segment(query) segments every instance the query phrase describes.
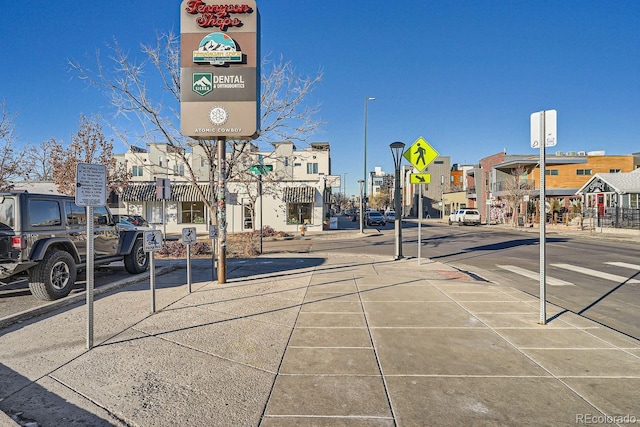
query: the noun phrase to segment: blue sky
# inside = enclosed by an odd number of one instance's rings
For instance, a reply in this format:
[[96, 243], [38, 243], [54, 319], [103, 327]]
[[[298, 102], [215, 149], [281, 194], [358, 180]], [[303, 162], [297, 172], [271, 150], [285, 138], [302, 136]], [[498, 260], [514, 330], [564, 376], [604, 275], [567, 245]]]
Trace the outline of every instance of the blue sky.
[[[340, 1], [258, 0], [262, 24], [262, 52], [291, 61], [299, 74], [314, 75], [321, 69], [325, 75], [308, 102], [322, 104], [318, 119], [328, 123], [311, 140], [331, 143], [333, 174], [347, 175], [347, 194], [357, 193], [357, 179], [362, 179], [364, 154], [364, 98], [376, 97], [368, 103], [367, 166], [393, 172], [389, 143], [399, 141], [410, 144], [422, 135], [442, 155], [451, 157], [452, 163], [477, 163], [480, 158], [505, 150], [511, 154], [536, 154], [529, 144], [529, 114], [550, 108], [558, 111], [558, 144], [548, 152], [605, 150], [607, 154], [627, 154], [640, 151], [640, 2], [583, 0], [519, 1], [450, 0], [397, 2], [374, 0], [363, 2]], [[19, 142], [35, 145], [52, 137], [67, 143], [78, 129], [79, 115], [112, 114], [107, 100], [68, 71], [68, 58], [91, 66], [93, 53], [115, 39], [137, 56], [139, 43], [153, 43], [156, 32], [179, 31], [180, 0], [115, 0], [96, 2], [33, 0], [25, 3], [3, 2], [0, 8], [0, 34], [1, 44], [0, 98], [15, 115]], [[116, 149], [124, 151], [126, 146], [116, 143]]]

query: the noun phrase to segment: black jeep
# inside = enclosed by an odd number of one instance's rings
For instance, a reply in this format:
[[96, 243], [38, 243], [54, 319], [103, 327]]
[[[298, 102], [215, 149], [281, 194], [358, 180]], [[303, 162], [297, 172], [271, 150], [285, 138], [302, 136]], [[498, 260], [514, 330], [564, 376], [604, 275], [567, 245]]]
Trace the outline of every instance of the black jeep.
[[[65, 297], [71, 292], [77, 277], [77, 272], [86, 269], [87, 227], [86, 208], [76, 205], [74, 198], [69, 196], [20, 192], [0, 193], [0, 282], [7, 283], [28, 279], [30, 291], [35, 297], [45, 300], [53, 300]], [[110, 212], [106, 206], [93, 207], [94, 238], [94, 257], [96, 266], [123, 260], [126, 269], [129, 273], [138, 274], [148, 270], [149, 258], [143, 247], [143, 231], [134, 229], [121, 229], [116, 225]]]

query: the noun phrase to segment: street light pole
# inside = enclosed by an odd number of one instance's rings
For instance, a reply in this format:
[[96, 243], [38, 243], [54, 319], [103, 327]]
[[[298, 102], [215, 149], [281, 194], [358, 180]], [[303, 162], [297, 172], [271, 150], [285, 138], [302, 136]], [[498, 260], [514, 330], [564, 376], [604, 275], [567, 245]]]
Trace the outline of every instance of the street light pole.
[[440, 219], [442, 220], [444, 216], [444, 203], [443, 199], [444, 185], [444, 175], [441, 175], [441, 198], [440, 202], [441, 210], [441, 214]]
[[346, 203], [347, 197], [347, 190], [346, 175], [349, 174], [345, 172], [344, 174], [343, 172], [344, 180], [344, 188], [343, 192], [345, 203], [345, 209], [347, 209]]
[[360, 216], [360, 233], [364, 232], [363, 211], [363, 185], [364, 181], [362, 180], [357, 180], [360, 185], [360, 204], [359, 202], [360, 210], [359, 208]]
[[390, 144], [392, 154], [395, 168], [394, 198], [395, 220], [394, 219], [395, 227], [395, 260], [403, 259], [402, 250], [402, 215], [400, 214], [401, 206], [400, 168], [401, 164], [402, 156], [404, 150], [405, 144], [397, 141]]
[[364, 187], [364, 197], [367, 197], [368, 180], [367, 173], [367, 111], [368, 101], [376, 99], [372, 97], [368, 97], [364, 99], [364, 169], [363, 173]]

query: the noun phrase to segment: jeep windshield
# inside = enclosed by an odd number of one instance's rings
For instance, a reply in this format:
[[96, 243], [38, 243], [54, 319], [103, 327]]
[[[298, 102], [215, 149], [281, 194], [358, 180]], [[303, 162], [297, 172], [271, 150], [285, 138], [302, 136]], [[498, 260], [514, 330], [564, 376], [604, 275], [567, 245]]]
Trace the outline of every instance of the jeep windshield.
[[0, 199], [0, 229], [10, 229], [14, 227], [15, 199], [2, 196]]

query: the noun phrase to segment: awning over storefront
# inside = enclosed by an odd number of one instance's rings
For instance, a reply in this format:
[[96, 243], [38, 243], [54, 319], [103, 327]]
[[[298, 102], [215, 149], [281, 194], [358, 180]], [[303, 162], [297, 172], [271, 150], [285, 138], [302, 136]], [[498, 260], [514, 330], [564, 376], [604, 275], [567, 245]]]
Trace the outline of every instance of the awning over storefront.
[[284, 187], [283, 201], [287, 203], [315, 203], [315, 194], [316, 190], [315, 187]]
[[[125, 202], [142, 202], [157, 201], [156, 194], [156, 183], [130, 183], [121, 196], [121, 200]], [[171, 183], [171, 198], [168, 200], [184, 202], [194, 202], [203, 201], [195, 185], [188, 183]], [[198, 185], [208, 200], [213, 200], [212, 193], [208, 184], [198, 184]]]

